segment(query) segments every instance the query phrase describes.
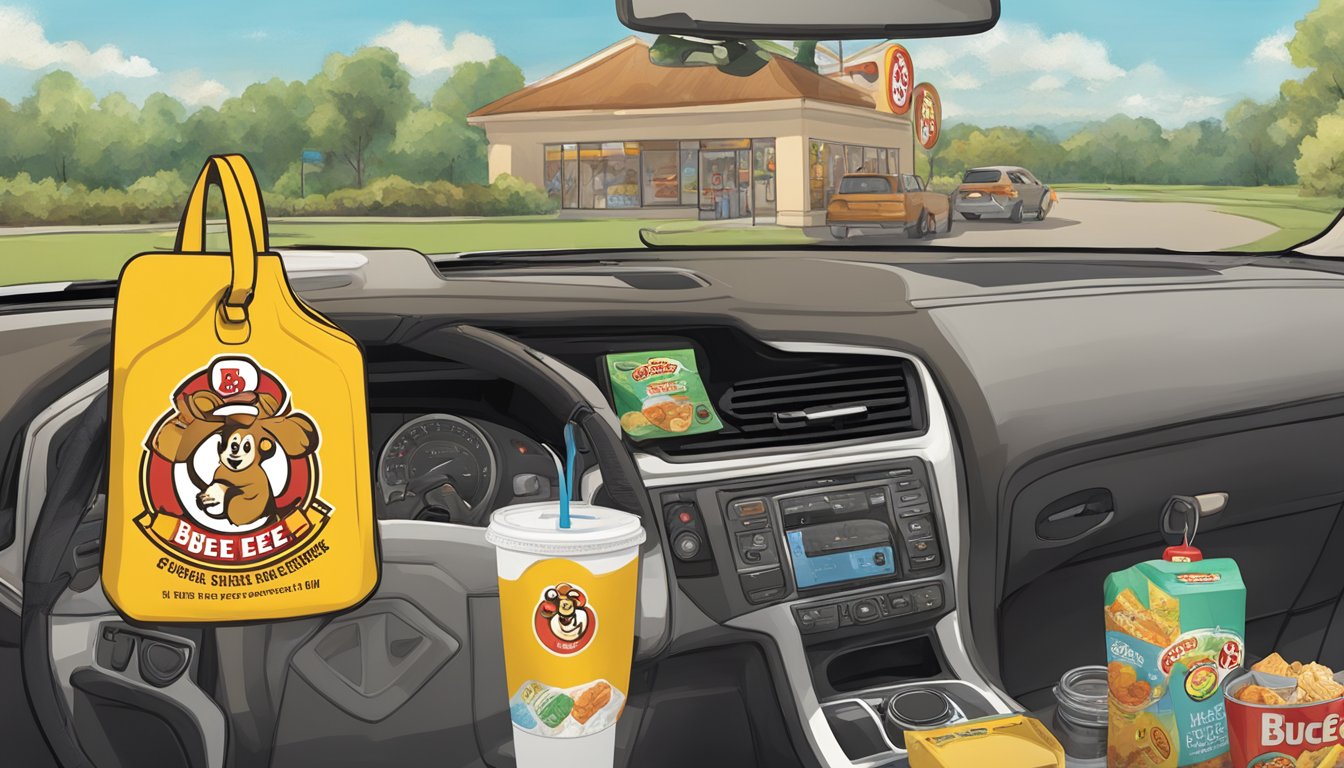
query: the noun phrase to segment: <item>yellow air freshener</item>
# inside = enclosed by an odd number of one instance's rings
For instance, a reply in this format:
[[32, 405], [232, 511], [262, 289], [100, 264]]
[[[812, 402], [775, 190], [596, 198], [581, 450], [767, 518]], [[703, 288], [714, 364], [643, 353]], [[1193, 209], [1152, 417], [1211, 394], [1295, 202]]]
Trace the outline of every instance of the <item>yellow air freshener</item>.
[[[101, 581], [110, 600], [125, 616], [137, 621], [237, 623], [307, 616], [346, 609], [366, 599], [378, 581], [377, 541], [370, 482], [364, 364], [358, 344], [295, 296], [288, 284], [280, 255], [267, 251], [266, 220], [258, 187], [246, 160], [240, 155], [211, 156], [193, 189], [178, 232], [176, 253], [143, 253], [130, 261], [121, 274], [114, 319], [109, 482]], [[206, 193], [213, 184], [223, 193], [230, 253], [204, 253]]]

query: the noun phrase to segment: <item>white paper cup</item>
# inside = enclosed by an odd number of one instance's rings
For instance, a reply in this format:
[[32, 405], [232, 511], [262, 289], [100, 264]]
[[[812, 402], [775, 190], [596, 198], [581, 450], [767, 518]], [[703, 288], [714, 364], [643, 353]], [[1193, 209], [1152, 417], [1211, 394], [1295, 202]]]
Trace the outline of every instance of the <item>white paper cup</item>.
[[615, 725], [627, 697], [634, 638], [639, 552], [646, 535], [639, 517], [617, 510], [576, 502], [571, 505], [571, 528], [559, 529], [559, 501], [508, 506], [494, 512], [485, 538], [496, 546], [506, 676], [518, 768], [597, 767], [611, 765], [614, 759]]

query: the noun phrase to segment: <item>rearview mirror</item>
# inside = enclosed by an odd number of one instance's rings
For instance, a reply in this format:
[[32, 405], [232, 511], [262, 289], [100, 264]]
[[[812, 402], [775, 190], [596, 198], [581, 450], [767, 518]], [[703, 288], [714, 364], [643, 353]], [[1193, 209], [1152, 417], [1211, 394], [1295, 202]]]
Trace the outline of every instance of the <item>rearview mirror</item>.
[[904, 39], [975, 34], [990, 29], [997, 23], [1000, 13], [1000, 0], [853, 0], [843, 3], [828, 3], [810, 0], [616, 0], [618, 17], [625, 26], [642, 32], [716, 38], [749, 37], [771, 39]]

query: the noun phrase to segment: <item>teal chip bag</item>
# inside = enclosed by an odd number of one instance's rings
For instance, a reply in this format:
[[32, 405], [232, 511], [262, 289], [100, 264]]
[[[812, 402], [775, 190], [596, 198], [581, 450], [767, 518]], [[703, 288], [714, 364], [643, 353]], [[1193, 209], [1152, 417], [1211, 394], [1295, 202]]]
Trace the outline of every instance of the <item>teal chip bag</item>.
[[1177, 768], [1187, 766], [1231, 766], [1227, 717], [1221, 688], [1226, 677], [1239, 668], [1244, 658], [1245, 587], [1236, 563], [1229, 558], [1182, 562], [1151, 560], [1108, 575], [1104, 588], [1109, 697], [1109, 764], [1150, 768]]
[[691, 349], [609, 354], [606, 358], [613, 402], [624, 432], [632, 438], [638, 440], [684, 436], [721, 430], [723, 425], [714, 409], [697, 370], [695, 352]]

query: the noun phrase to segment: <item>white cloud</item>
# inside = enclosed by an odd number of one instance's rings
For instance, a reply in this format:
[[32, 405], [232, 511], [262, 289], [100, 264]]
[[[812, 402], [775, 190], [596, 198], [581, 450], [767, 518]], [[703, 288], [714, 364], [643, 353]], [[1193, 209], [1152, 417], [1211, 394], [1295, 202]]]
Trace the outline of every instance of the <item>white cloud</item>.
[[1061, 89], [1064, 85], [1064, 81], [1054, 75], [1047, 74], [1039, 77], [1034, 80], [1027, 86], [1029, 91], [1055, 91]]
[[977, 60], [992, 72], [1001, 73], [1030, 72], [1063, 73], [1088, 81], [1105, 82], [1124, 77], [1125, 70], [1111, 62], [1107, 48], [1102, 42], [1074, 32], [1047, 35], [1035, 24], [1002, 22], [993, 29], [982, 34], [930, 45], [912, 44], [917, 74], [922, 67], [944, 71], [951, 67], [963, 65], [970, 59]]
[[133, 78], [151, 77], [159, 71], [146, 59], [140, 56], [126, 56], [117, 46], [105, 45], [92, 52], [83, 43], [76, 41], [49, 42], [43, 28], [31, 12], [12, 6], [0, 6], [0, 26], [4, 39], [0, 49], [0, 65], [9, 64], [28, 70], [37, 70], [53, 66], [67, 69], [80, 76], [93, 77], [111, 75]]
[[170, 93], [189, 106], [208, 106], [217, 108], [232, 94], [228, 88], [216, 80], [204, 78], [198, 70], [188, 70], [174, 76], [169, 87]]
[[258, 29], [246, 33], [242, 36], [246, 39], [254, 41], [260, 41], [269, 37], [269, 33], [265, 30]]
[[973, 90], [978, 88], [982, 85], [982, 81], [977, 77], [969, 73], [956, 73], [940, 78], [939, 87], [945, 90]]
[[1286, 46], [1293, 36], [1292, 32], [1287, 29], [1281, 29], [1273, 34], [1263, 38], [1259, 41], [1251, 53], [1250, 60], [1257, 63], [1291, 63], [1291, 57]]
[[450, 69], [466, 61], [484, 61], [493, 58], [496, 52], [493, 43], [489, 38], [470, 32], [461, 32], [454, 37], [451, 47], [446, 44], [442, 30], [434, 26], [414, 24], [403, 20], [372, 39], [372, 45], [385, 47], [397, 53], [402, 63], [413, 76], [421, 77], [441, 70]]

